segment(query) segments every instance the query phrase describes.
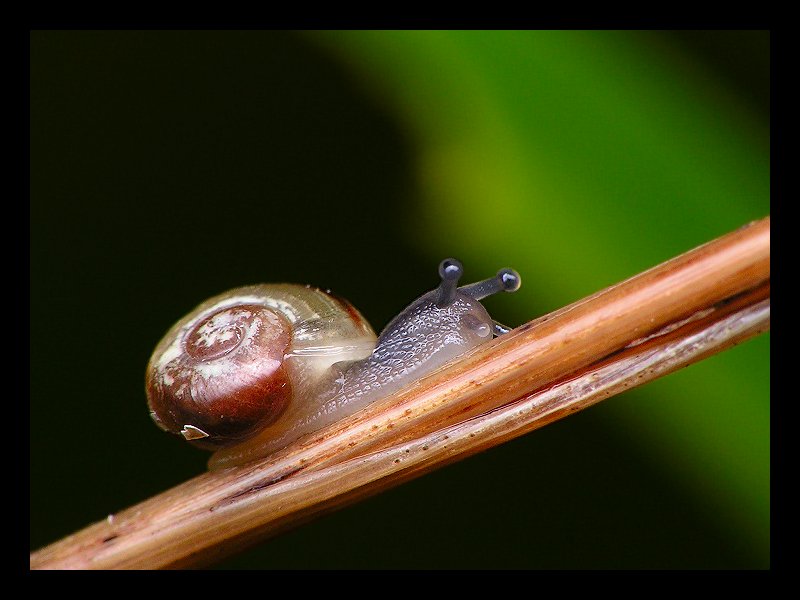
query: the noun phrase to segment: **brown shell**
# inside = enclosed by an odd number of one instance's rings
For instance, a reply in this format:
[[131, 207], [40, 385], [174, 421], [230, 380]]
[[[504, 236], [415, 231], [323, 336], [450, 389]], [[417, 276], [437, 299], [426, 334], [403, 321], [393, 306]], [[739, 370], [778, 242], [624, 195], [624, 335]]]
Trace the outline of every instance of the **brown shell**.
[[180, 328], [173, 343], [164, 348], [164, 352], [152, 358], [146, 374], [146, 389], [151, 413], [159, 426], [173, 433], [180, 433], [200, 446], [214, 448], [229, 444], [248, 436], [259, 428], [272, 422], [282, 413], [291, 398], [292, 388], [283, 360], [291, 339], [291, 326], [282, 314], [254, 303], [226, 307], [200, 316], [190, 326]]
[[[360, 359], [371, 354], [376, 335], [357, 310], [346, 301], [317, 288], [293, 284], [262, 284], [237, 288], [207, 300], [175, 324], [158, 344], [147, 366], [145, 384], [151, 417], [161, 429], [183, 437], [198, 446], [213, 450], [229, 446], [251, 437], [288, 413], [288, 405], [294, 406], [291, 412], [314, 409], [306, 406], [320, 377], [328, 375], [333, 362]], [[303, 404], [297, 405], [297, 398], [303, 398]]]

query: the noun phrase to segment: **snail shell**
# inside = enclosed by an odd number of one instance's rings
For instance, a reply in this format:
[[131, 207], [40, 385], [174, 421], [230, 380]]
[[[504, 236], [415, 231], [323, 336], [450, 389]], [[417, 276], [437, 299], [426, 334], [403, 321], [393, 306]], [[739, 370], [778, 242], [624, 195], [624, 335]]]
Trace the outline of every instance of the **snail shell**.
[[334, 362], [362, 359], [372, 352], [377, 338], [370, 325], [356, 309], [346, 301], [316, 288], [293, 284], [265, 284], [237, 288], [207, 300], [173, 326], [156, 347], [146, 370], [146, 389], [152, 418], [164, 431], [179, 432], [198, 446], [213, 449], [232, 444], [274, 422], [284, 413], [292, 398], [308, 398], [310, 390]]

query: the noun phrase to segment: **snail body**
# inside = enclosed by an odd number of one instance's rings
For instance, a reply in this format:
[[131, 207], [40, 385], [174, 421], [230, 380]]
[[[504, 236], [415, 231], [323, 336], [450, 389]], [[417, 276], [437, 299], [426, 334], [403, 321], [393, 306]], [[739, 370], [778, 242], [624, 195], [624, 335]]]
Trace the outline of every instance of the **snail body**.
[[510, 269], [501, 270], [496, 277], [458, 288], [457, 282], [463, 270], [459, 262], [449, 258], [440, 264], [441, 285], [412, 302], [383, 329], [379, 337], [354, 306], [329, 292], [314, 287], [292, 284], [266, 284], [236, 288], [207, 300], [173, 326], [157, 345], [146, 369], [146, 389], [151, 417], [162, 430], [181, 435], [194, 445], [216, 451], [208, 465], [213, 469], [238, 465], [263, 457], [299, 438], [344, 417], [434, 371], [457, 356], [507, 330], [495, 323], [479, 300], [498, 291], [515, 291], [521, 282], [518, 274]]

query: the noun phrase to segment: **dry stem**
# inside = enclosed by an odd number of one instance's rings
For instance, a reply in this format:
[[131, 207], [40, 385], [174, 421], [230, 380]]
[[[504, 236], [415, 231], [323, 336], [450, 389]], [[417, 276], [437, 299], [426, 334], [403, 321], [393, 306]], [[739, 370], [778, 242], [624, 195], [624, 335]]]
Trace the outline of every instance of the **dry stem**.
[[769, 329], [769, 221], [767, 217], [583, 300], [520, 327], [401, 392], [264, 459], [242, 467], [207, 473], [31, 554], [31, 568], [155, 568], [195, 566], [209, 562], [321, 514], [517, 436], [703, 358]]

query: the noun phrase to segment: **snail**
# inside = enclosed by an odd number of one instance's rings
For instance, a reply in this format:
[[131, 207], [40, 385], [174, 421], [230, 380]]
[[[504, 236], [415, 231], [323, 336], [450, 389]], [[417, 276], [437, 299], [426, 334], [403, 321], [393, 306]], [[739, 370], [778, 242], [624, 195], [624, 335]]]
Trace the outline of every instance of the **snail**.
[[154, 350], [146, 369], [146, 393], [151, 417], [161, 429], [181, 436], [196, 446], [215, 451], [208, 465], [212, 470], [242, 464], [267, 455], [305, 435], [346, 416], [424, 376], [472, 348], [509, 330], [491, 318], [479, 300], [501, 291], [515, 292], [522, 282], [516, 270], [502, 268], [494, 277], [458, 288], [463, 269], [456, 259], [445, 259], [439, 265], [440, 285], [418, 298], [389, 322], [378, 337], [356, 307], [328, 291], [300, 284], [262, 284], [236, 288], [205, 301], [171, 327]]

